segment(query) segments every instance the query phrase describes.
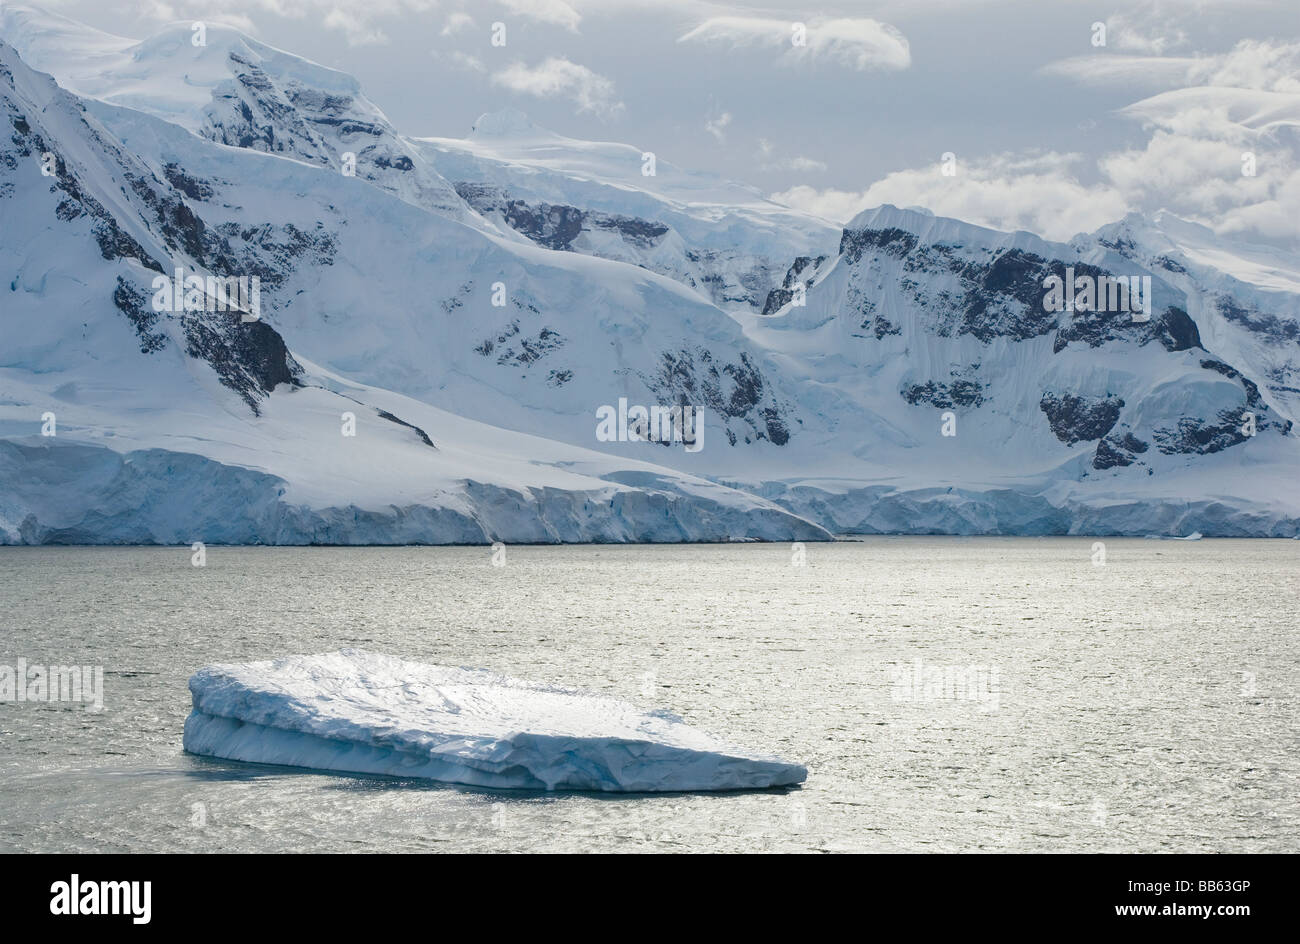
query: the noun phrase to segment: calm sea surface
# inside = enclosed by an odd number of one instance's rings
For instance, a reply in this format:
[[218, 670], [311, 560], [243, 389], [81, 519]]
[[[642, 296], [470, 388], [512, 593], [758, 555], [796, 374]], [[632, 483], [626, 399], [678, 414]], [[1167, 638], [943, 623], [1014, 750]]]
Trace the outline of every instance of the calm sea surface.
[[[1300, 851], [1300, 540], [1105, 541], [1105, 565], [1094, 565], [1093, 539], [874, 538], [806, 548], [806, 565], [794, 566], [789, 545], [509, 547], [499, 568], [487, 548], [306, 549], [209, 547], [205, 568], [194, 568], [189, 548], [0, 548], [0, 663], [102, 665], [104, 711], [68, 704], [0, 703], [0, 851], [107, 851]], [[622, 796], [504, 792], [205, 760], [181, 752], [190, 673], [206, 664], [350, 647], [583, 687], [663, 709], [737, 743], [802, 761], [811, 771], [801, 790], [717, 795]]]

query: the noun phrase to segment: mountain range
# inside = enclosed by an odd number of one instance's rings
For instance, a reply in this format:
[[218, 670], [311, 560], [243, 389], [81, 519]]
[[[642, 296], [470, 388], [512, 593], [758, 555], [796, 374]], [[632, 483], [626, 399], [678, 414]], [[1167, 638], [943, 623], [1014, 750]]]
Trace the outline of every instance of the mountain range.
[[[1300, 260], [1280, 249], [1236, 243], [1167, 213], [1128, 217], [1064, 244], [887, 205], [862, 212], [844, 227], [784, 206], [741, 184], [681, 168], [637, 146], [562, 138], [513, 110], [484, 114], [463, 139], [405, 137], [349, 76], [214, 25], [198, 47], [185, 23], [140, 42], [112, 36], [47, 12], [5, 5], [0, 23], [0, 543], [148, 543], [365, 544], [610, 541], [822, 540], [848, 533], [1299, 536]], [[1044, 304], [1051, 280], [1144, 286], [1141, 309]], [[698, 442], [638, 441], [637, 411], [693, 407], [702, 416]], [[213, 307], [210, 286], [234, 277], [258, 280], [257, 309]], [[179, 310], [159, 284], [197, 278], [201, 310]], [[619, 415], [616, 437], [602, 434], [600, 416]]]

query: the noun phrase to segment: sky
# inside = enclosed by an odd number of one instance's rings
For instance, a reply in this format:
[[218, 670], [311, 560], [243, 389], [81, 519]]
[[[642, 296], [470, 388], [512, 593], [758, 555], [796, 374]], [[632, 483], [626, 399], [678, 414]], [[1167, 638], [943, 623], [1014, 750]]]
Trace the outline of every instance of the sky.
[[355, 75], [367, 96], [407, 135], [461, 137], [483, 111], [520, 108], [538, 125], [570, 137], [631, 143], [685, 168], [713, 171], [751, 184], [777, 199], [840, 222], [878, 203], [925, 206], [943, 215], [1063, 240], [1135, 212], [1171, 211], [1233, 238], [1300, 249], [1300, 0], [847, 0], [786, 6], [677, 0], [49, 0], [36, 4], [120, 35], [142, 39], [174, 20], [231, 24], [262, 41]]

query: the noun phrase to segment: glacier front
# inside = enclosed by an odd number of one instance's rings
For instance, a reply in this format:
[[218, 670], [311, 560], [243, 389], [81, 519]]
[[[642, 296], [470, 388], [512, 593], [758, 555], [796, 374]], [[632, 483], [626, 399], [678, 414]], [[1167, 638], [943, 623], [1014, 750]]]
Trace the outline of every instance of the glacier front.
[[434, 780], [481, 787], [619, 792], [716, 791], [792, 785], [806, 780], [806, 767], [731, 746], [664, 712], [645, 712], [611, 697], [505, 677], [483, 670], [421, 664], [355, 648], [336, 652], [203, 668], [189, 679], [194, 709], [184, 725], [184, 749], [193, 754], [250, 762]]

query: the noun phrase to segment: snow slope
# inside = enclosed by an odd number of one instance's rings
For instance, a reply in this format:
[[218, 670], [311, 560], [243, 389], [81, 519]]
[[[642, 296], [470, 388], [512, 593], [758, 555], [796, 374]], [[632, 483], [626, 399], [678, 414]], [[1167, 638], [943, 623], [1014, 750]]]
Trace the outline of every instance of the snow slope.
[[781, 284], [792, 258], [821, 256], [833, 249], [840, 231], [833, 224], [775, 203], [751, 187], [703, 173], [687, 171], [655, 153], [652, 174], [643, 149], [626, 144], [574, 140], [537, 127], [521, 112], [509, 110], [481, 115], [466, 139], [425, 138], [415, 141], [474, 210], [506, 231], [514, 231], [546, 247], [598, 256], [639, 265], [685, 284], [725, 309], [762, 310], [770, 291]]
[[[227, 31], [209, 30], [205, 59], [193, 60], [188, 33], [172, 29], [138, 44], [7, 6], [0, 13], [0, 41], [8, 37], [97, 98], [72, 95], [0, 42], [0, 210], [0, 541], [324, 542], [817, 539], [834, 532], [1300, 534], [1299, 441], [1293, 431], [1300, 359], [1300, 263], [1282, 253], [1233, 243], [1166, 215], [1127, 219], [1065, 244], [888, 206], [867, 210], [829, 240], [825, 223], [767, 202], [747, 188], [657, 162], [657, 175], [643, 178], [639, 148], [558, 138], [512, 112], [484, 116], [468, 139], [403, 139], [360, 94], [354, 80]], [[246, 324], [230, 313], [155, 311], [151, 282], [176, 266], [196, 275], [260, 277], [261, 319]], [[1043, 308], [1044, 278], [1067, 273], [1151, 279], [1153, 316]], [[704, 449], [597, 437], [597, 412], [621, 404], [702, 408]], [[367, 139], [375, 149], [354, 178], [339, 172], [339, 150]], [[175, 101], [144, 93], [203, 75]], [[45, 413], [57, 415], [57, 437], [39, 436]], [[444, 184], [456, 207], [428, 196]], [[764, 277], [741, 274], [760, 255]]]
[[1086, 241], [1099, 244], [1150, 268], [1186, 294], [1189, 314], [1196, 320], [1205, 344], [1230, 361], [1253, 366], [1265, 395], [1295, 415], [1300, 406], [1300, 258], [1272, 247], [1226, 242], [1207, 228], [1163, 212], [1150, 220], [1134, 215], [1100, 230]]
[[[0, 367], [0, 482], [0, 542], [150, 542], [353, 543], [783, 539], [795, 533], [817, 540], [827, 532], [762, 499], [632, 457], [618, 457], [490, 426], [336, 373], [287, 348], [281, 334], [309, 283], [343, 269], [347, 259], [309, 218], [321, 210], [281, 196], [308, 180], [325, 190], [335, 179], [302, 164], [252, 152], [225, 150], [167, 124], [130, 111], [129, 139], [174, 140], [226, 159], [255, 162], [266, 194], [250, 193], [268, 214], [282, 208], [291, 221], [221, 230], [220, 211], [249, 220], [243, 206], [223, 205], [205, 224], [182, 187], [198, 182], [136, 155], [83, 106], [0, 44], [0, 114], [14, 133], [0, 157], [0, 192], [7, 224], [2, 232], [4, 360]], [[243, 325], [233, 312], [156, 312], [150, 304], [150, 279], [175, 263], [192, 272], [259, 271], [266, 282], [262, 320]], [[357, 219], [368, 194], [397, 214], [424, 220], [450, 245], [477, 238], [480, 254], [496, 245], [476, 231], [354, 182]], [[341, 349], [355, 357], [366, 319], [349, 324]], [[327, 324], [336, 309], [316, 310], [310, 319], [329, 340], [340, 332]], [[341, 300], [368, 314], [363, 283]], [[389, 340], [415, 362], [422, 354], [408, 336]], [[356, 246], [379, 254], [374, 228], [358, 236]], [[58, 174], [42, 177], [41, 156], [58, 154]], [[54, 437], [37, 436], [47, 412], [57, 417]], [[355, 418], [355, 436], [343, 436], [344, 413]], [[316, 261], [324, 272], [298, 269], [305, 257]], [[356, 265], [337, 284], [356, 284]], [[384, 375], [379, 355], [367, 372]], [[315, 285], [322, 297], [336, 285]]]
[[839, 232], [833, 225], [771, 202], [752, 188], [658, 161], [655, 176], [642, 175], [642, 150], [626, 145], [573, 140], [534, 127], [523, 114], [511, 111], [481, 116], [468, 139], [411, 139], [398, 134], [381, 110], [363, 95], [356, 79], [215, 24], [207, 26], [202, 47], [194, 45], [192, 23], [175, 23], [143, 42], [113, 36], [37, 8], [7, 5], [0, 10], [0, 33], [30, 66], [53, 75], [62, 86], [86, 98], [136, 109], [223, 144], [278, 154], [339, 170], [347, 153], [355, 156], [357, 176], [414, 204], [497, 233], [537, 240], [540, 244], [641, 265], [686, 284], [719, 304], [761, 307], [770, 289], [781, 281], [787, 258], [831, 248]]
[[[841, 424], [868, 422], [872, 435], [861, 440], [857, 457], [877, 463], [882, 473], [819, 475], [815, 460], [777, 481], [770, 472], [758, 491], [840, 530], [985, 533], [1136, 532], [1153, 531], [1290, 534], [1294, 530], [1296, 491], [1286, 477], [1298, 454], [1292, 416], [1284, 402], [1265, 389], [1254, 360], [1239, 346], [1224, 348], [1207, 340], [1221, 324], [1196, 301], [1204, 286], [1173, 283], [1165, 270], [1107, 247], [1103, 235], [1058, 245], [1026, 233], [1003, 233], [918, 211], [883, 207], [863, 212], [846, 226], [838, 256], [807, 271], [806, 305], [788, 302], [771, 316], [748, 318], [746, 332], [762, 348], [781, 351], [782, 364], [825, 391], [817, 411]], [[1152, 278], [1152, 310], [1149, 322], [1133, 322], [1130, 312], [1045, 311], [1043, 281], [1070, 268], [1078, 275]], [[1242, 432], [1247, 413], [1254, 415], [1255, 435]], [[857, 433], [840, 425], [835, 438]]]
[[341, 171], [346, 154], [354, 156], [355, 176], [426, 209], [461, 220], [472, 216], [447, 182], [395, 131], [382, 111], [362, 95], [356, 78], [262, 43], [226, 26], [206, 25], [200, 46], [191, 23], [175, 23], [140, 43], [105, 33], [42, 9], [6, 4], [0, 11], [0, 34], [31, 67], [56, 77], [61, 86], [81, 96], [155, 116], [218, 143], [280, 155]]
[[806, 779], [805, 767], [730, 746], [663, 712], [643, 712], [617, 699], [499, 676], [486, 671], [419, 664], [376, 653], [350, 649], [333, 653], [200, 669], [190, 680], [194, 708], [184, 728], [184, 748], [191, 753], [228, 759], [339, 771], [431, 779], [480, 787], [619, 792], [712, 791], [792, 785]]

